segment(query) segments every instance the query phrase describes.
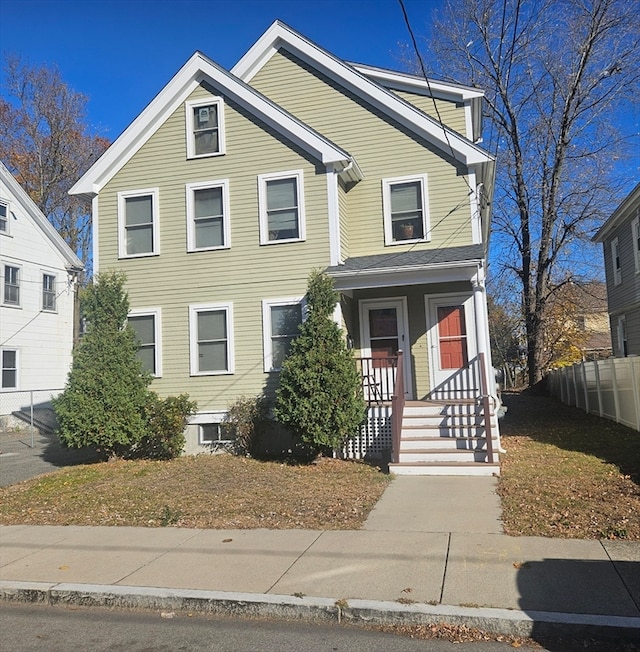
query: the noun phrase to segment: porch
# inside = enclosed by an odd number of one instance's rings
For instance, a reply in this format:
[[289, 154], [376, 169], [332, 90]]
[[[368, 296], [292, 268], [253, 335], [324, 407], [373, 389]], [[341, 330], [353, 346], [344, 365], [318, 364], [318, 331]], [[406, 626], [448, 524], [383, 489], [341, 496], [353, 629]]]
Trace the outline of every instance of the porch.
[[434, 388], [426, 400], [409, 400], [405, 391], [404, 356], [400, 349], [396, 355], [384, 357], [360, 357], [356, 359], [362, 380], [362, 391], [367, 404], [367, 418], [359, 434], [348, 442], [344, 450], [345, 456], [356, 459], [373, 458], [389, 459], [389, 472], [405, 475], [499, 475], [500, 469], [497, 452], [500, 448], [496, 406], [484, 354], [480, 353], [442, 386]]

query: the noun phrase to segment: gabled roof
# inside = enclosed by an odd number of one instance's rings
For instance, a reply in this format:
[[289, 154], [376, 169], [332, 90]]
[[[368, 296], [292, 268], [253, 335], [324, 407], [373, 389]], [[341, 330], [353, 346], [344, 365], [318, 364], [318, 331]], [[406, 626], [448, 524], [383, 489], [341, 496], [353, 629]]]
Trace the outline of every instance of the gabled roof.
[[413, 133], [423, 138], [465, 165], [470, 165], [494, 162], [493, 157], [464, 137], [443, 125], [370, 78], [359, 70], [336, 57], [280, 21], [275, 21], [232, 69], [233, 73], [248, 83], [279, 49], [283, 49], [297, 57], [402, 125]]
[[626, 197], [602, 226], [592, 239], [595, 242], [604, 242], [608, 236], [619, 224], [623, 223], [625, 219], [635, 215], [640, 208], [640, 182], [635, 187]]
[[84, 267], [83, 263], [67, 244], [42, 212], [24, 190], [6, 167], [2, 161], [0, 161], [0, 177], [22, 209], [28, 214], [67, 263], [68, 268], [75, 270], [82, 270]]
[[202, 82], [208, 82], [284, 137], [290, 140], [316, 159], [326, 165], [332, 165], [349, 176], [350, 180], [359, 180], [362, 176], [355, 160], [351, 155], [274, 103], [234, 75], [221, 67], [201, 53], [197, 51], [143, 111], [71, 189], [69, 194], [80, 195], [89, 198], [95, 196]]

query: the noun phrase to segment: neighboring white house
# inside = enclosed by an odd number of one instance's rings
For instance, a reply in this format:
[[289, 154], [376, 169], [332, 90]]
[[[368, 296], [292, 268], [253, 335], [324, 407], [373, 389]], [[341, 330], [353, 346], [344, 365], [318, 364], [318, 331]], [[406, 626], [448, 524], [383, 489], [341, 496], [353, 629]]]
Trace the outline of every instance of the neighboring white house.
[[74, 327], [74, 297], [78, 273], [84, 268], [82, 263], [18, 183], [2, 162], [0, 162], [0, 358], [1, 362], [0, 395], [0, 413], [6, 414], [16, 409], [15, 401], [10, 400], [10, 394], [35, 390], [59, 390], [63, 388], [71, 365]]

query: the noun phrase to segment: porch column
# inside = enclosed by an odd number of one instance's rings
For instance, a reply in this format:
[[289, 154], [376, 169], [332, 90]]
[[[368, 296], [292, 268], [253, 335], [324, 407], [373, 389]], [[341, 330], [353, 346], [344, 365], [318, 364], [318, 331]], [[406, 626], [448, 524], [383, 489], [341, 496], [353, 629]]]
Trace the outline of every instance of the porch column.
[[[483, 268], [479, 266], [477, 272], [471, 279], [473, 290], [475, 319], [476, 329], [476, 336], [478, 348], [478, 352], [484, 353], [487, 361], [488, 369], [488, 373], [491, 366], [490, 343], [489, 339], [488, 320], [486, 307], [485, 284], [485, 277]], [[494, 379], [490, 377], [488, 386], [494, 388]]]

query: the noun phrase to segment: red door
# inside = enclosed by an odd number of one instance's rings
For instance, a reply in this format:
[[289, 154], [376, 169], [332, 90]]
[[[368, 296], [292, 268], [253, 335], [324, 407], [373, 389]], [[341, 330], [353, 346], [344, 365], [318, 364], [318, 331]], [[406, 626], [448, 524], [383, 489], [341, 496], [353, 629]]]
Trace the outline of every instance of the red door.
[[460, 369], [466, 366], [468, 362], [467, 341], [464, 306], [458, 305], [454, 306], [438, 306], [437, 310], [440, 365], [440, 369]]

